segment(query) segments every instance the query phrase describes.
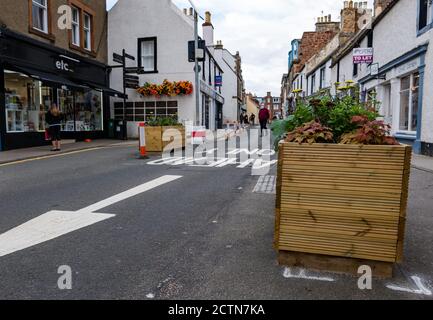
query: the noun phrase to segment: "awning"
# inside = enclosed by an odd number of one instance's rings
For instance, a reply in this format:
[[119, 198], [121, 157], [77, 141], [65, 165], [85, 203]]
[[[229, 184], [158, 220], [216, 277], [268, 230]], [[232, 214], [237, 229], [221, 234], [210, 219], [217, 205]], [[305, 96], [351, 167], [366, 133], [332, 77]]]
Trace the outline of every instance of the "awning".
[[105, 93], [110, 96], [115, 97], [128, 99], [128, 95], [124, 95], [123, 92], [118, 91], [107, 87], [96, 84], [91, 83], [87, 82], [86, 84], [93, 89], [104, 92]]
[[83, 84], [79, 84], [73, 81], [67, 79], [61, 76], [54, 74], [40, 71], [32, 68], [17, 66], [14, 65], [13, 68], [17, 71], [27, 75], [35, 79], [42, 81], [46, 81], [60, 84], [69, 87], [83, 89], [87, 89], [91, 88], [105, 93], [110, 96], [128, 99], [128, 95], [124, 96], [123, 93], [107, 87], [96, 84], [88, 83]]
[[33, 78], [42, 81], [46, 81], [61, 84], [69, 87], [80, 88], [87, 88], [87, 87], [76, 83], [69, 80], [60, 76], [50, 73], [43, 72], [38, 70], [26, 67], [14, 66], [14, 69], [29, 76]]

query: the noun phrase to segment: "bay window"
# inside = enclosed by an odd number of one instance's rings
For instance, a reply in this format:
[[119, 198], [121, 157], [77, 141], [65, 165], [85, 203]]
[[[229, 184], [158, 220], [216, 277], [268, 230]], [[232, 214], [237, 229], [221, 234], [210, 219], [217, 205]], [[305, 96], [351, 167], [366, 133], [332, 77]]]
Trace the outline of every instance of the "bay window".
[[401, 79], [400, 100], [400, 114], [399, 129], [402, 131], [412, 132], [416, 132], [417, 128], [418, 120], [418, 113], [419, 91], [419, 80], [420, 76], [418, 72], [411, 75], [409, 75]]

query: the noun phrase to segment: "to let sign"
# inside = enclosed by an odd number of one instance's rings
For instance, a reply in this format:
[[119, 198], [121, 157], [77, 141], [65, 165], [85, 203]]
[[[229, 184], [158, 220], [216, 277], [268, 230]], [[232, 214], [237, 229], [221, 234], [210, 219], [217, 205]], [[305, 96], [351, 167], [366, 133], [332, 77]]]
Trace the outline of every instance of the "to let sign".
[[369, 64], [373, 63], [374, 52], [374, 48], [355, 48], [353, 51], [353, 63], [356, 64]]

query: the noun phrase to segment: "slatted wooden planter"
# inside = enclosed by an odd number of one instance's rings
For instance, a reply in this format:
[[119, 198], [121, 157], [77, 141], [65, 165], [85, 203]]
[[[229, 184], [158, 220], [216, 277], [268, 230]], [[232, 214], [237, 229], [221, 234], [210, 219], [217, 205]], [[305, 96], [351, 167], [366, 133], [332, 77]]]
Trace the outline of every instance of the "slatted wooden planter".
[[402, 260], [411, 158], [412, 148], [407, 146], [369, 146], [325, 144], [302, 145], [291, 143], [282, 143], [279, 155], [276, 210], [276, 220], [274, 246], [279, 251], [279, 263], [288, 265], [341, 272], [356, 273], [360, 265], [368, 264], [376, 271], [375, 276], [388, 277], [392, 275], [393, 264]]
[[182, 135], [182, 144], [181, 148], [185, 147], [185, 128], [181, 126], [177, 126], [173, 127], [169, 126], [156, 126], [154, 127], [148, 126], [145, 128], [146, 142], [146, 150], [149, 152], [163, 152], [164, 148], [174, 140], [174, 138], [170, 141], [163, 141], [163, 135], [166, 131], [171, 129], [178, 130]]

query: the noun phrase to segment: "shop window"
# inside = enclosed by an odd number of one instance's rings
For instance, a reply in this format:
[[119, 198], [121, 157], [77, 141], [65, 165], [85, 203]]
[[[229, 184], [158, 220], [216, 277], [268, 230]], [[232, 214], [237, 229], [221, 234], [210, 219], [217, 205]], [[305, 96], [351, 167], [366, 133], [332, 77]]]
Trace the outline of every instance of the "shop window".
[[314, 74], [311, 79], [311, 95], [314, 94], [315, 90], [315, 88], [316, 82], [315, 84], [316, 79], [316, 75]]
[[401, 79], [400, 102], [399, 127], [400, 131], [416, 132], [417, 128], [418, 120], [418, 113], [419, 91], [419, 73], [415, 73]]
[[62, 128], [63, 131], [103, 131], [103, 112], [102, 93], [95, 90], [86, 90], [74, 91], [58, 89], [58, 105], [64, 117]]
[[138, 39], [138, 66], [143, 68], [145, 73], [157, 73], [157, 40], [156, 36], [151, 38], [144, 38]]
[[45, 114], [52, 103], [53, 99], [53, 93], [51, 88], [43, 86], [42, 82], [34, 80], [26, 75], [17, 72], [5, 70], [5, 110], [7, 122], [7, 133], [28, 132], [37, 132], [45, 130]]

